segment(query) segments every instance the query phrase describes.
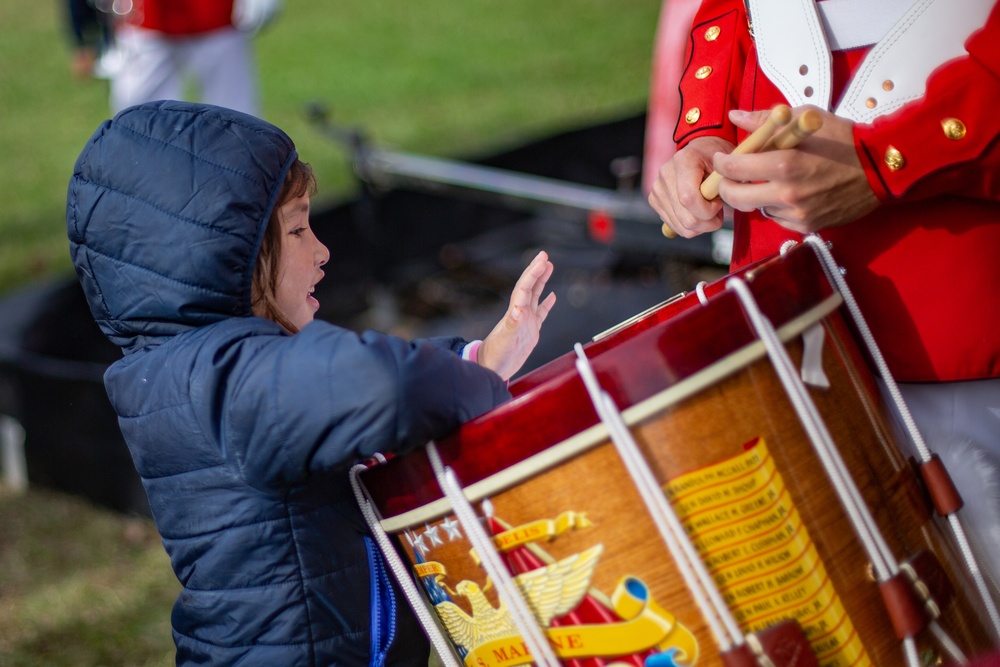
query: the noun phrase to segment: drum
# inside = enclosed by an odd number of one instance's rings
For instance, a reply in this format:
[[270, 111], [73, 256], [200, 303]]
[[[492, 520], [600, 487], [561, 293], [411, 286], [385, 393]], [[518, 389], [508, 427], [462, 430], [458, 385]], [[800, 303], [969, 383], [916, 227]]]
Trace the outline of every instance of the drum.
[[[932, 514], [919, 477], [891, 437], [877, 389], [835, 286], [815, 249], [806, 244], [660, 306], [512, 383], [513, 399], [424, 449], [360, 470], [356, 478], [388, 556], [419, 583], [427, 633], [447, 639], [453, 664], [678, 665], [741, 664], [734, 654], [753, 660], [763, 652], [776, 664], [887, 665], [976, 655], [990, 648], [993, 631], [983, 620], [982, 602]], [[886, 611], [899, 605], [886, 589], [900, 589], [910, 612]], [[757, 322], [767, 322], [781, 355], [775, 356]], [[774, 638], [791, 629], [784, 654]], [[789, 367], [809, 381], [788, 377]]]

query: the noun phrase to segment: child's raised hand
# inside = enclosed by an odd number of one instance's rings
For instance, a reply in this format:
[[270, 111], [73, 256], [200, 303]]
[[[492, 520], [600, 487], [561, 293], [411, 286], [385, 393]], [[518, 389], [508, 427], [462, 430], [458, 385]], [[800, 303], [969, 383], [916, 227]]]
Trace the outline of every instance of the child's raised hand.
[[539, 300], [554, 267], [543, 250], [538, 253], [519, 278], [512, 293], [508, 308], [504, 316], [484, 340], [478, 352], [478, 363], [494, 371], [506, 381], [519, 370], [537, 344], [541, 326], [556, 300], [556, 293], [551, 293], [543, 300]]

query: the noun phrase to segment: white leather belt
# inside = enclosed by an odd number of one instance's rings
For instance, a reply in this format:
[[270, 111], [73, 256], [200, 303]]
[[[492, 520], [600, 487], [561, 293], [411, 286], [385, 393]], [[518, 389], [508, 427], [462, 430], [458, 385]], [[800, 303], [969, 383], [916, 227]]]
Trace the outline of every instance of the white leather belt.
[[842, 51], [872, 45], [881, 40], [914, 4], [913, 0], [823, 0], [817, 4], [819, 16], [832, 51]]
[[[964, 43], [968, 36], [984, 24], [995, 0], [839, 0], [746, 0], [756, 41], [758, 64], [792, 107], [812, 104], [858, 122], [868, 122], [924, 95], [927, 78], [940, 63], [965, 55]], [[876, 39], [836, 106], [832, 109], [832, 48], [852, 48], [844, 44], [867, 41]]]

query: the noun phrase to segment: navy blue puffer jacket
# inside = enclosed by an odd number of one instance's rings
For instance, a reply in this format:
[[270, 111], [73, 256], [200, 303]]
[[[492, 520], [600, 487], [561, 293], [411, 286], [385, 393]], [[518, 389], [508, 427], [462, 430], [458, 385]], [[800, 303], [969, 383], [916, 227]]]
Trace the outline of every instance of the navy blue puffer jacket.
[[280, 130], [258, 119], [220, 108], [176, 102], [157, 102], [127, 109], [97, 129], [77, 161], [68, 192], [67, 219], [72, 258], [97, 322], [126, 355], [106, 372], [105, 384], [145, 488], [165, 547], [183, 587], [172, 617], [178, 664], [305, 665], [427, 664], [427, 645], [403, 599], [396, 595], [351, 494], [346, 469], [374, 453], [415, 447], [488, 410], [509, 396], [500, 377], [458, 357], [461, 339], [409, 341], [371, 332], [360, 335], [317, 320], [291, 336], [274, 323], [251, 316], [250, 282], [261, 239], [281, 184], [296, 154], [291, 140]]

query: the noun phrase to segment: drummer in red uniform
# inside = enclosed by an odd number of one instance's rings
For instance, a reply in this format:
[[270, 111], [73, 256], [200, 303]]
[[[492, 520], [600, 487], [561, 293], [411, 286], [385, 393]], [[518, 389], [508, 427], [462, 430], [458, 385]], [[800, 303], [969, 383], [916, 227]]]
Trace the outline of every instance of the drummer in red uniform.
[[[778, 252], [784, 243], [816, 230], [829, 242], [924, 439], [944, 460], [966, 501], [962, 515], [995, 573], [1000, 573], [1000, 261], [1000, 10], [992, 0], [881, 0], [821, 0], [815, 4], [775, 0], [704, 0], [693, 22], [680, 87], [680, 114], [673, 137], [679, 149], [659, 170], [649, 201], [674, 232], [686, 238], [718, 229], [723, 223], [723, 201], [734, 209], [733, 270]], [[807, 106], [819, 108], [824, 125], [795, 149], [732, 156], [730, 151], [778, 104], [789, 104], [797, 115]], [[708, 201], [700, 193], [699, 184], [713, 169], [723, 175], [718, 198]]]

